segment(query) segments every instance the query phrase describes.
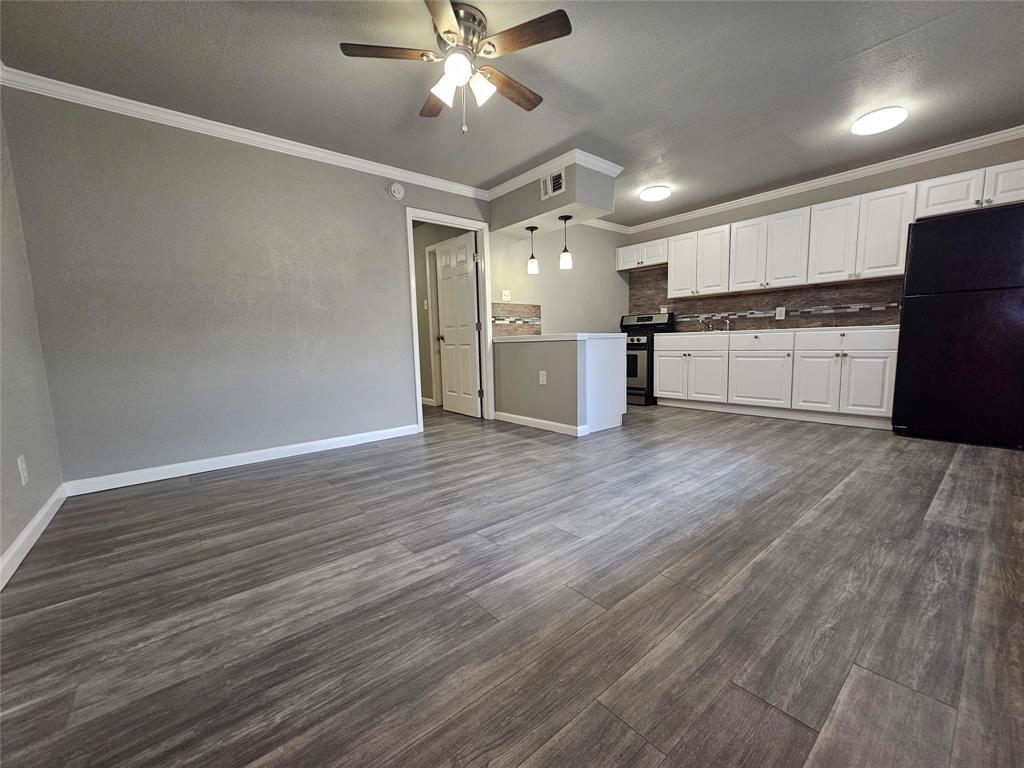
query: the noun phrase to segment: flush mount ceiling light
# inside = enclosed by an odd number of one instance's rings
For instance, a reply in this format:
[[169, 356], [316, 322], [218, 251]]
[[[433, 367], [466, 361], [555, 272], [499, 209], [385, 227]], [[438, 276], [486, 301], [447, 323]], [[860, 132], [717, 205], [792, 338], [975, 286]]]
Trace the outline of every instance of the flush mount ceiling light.
[[573, 218], [571, 215], [559, 215], [559, 220], [563, 222], [563, 249], [560, 255], [559, 266], [560, 270], [571, 270], [573, 266], [572, 255], [567, 246], [567, 222]]
[[462, 131], [468, 132], [466, 121], [466, 86], [480, 107], [496, 92], [526, 111], [536, 109], [543, 97], [489, 64], [477, 67], [477, 58], [491, 59], [571, 34], [572, 28], [568, 16], [563, 10], [554, 11], [501, 32], [488, 36], [486, 16], [478, 9], [465, 3], [442, 0], [423, 0], [432, 16], [438, 44], [438, 51], [348, 43], [341, 43], [342, 54], [351, 57], [414, 60], [430, 63], [443, 62], [444, 75], [430, 90], [430, 94], [419, 113], [423, 117], [438, 117], [444, 106], [453, 107], [457, 89], [462, 88]]
[[527, 267], [527, 273], [533, 275], [539, 274], [539, 263], [534, 254], [534, 233], [539, 228], [536, 226], [528, 226], [524, 228], [530, 233], [531, 250], [531, 254], [528, 260]]
[[906, 120], [909, 114], [907, 109], [897, 106], [891, 106], [872, 111], [858, 118], [851, 126], [850, 131], [856, 135], [870, 135], [880, 133], [896, 127]]
[[640, 200], [647, 202], [657, 202], [667, 199], [671, 194], [671, 190], [666, 185], [655, 185], [644, 188], [639, 194]]

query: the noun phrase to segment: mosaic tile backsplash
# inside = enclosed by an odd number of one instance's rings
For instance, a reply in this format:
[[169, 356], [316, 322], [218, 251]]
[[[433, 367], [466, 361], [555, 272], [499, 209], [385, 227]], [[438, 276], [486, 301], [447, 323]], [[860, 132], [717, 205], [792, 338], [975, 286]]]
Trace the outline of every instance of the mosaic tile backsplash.
[[[681, 331], [699, 331], [702, 321], [710, 320], [716, 328], [725, 328], [727, 319], [732, 330], [898, 324], [903, 290], [903, 278], [899, 277], [827, 284], [808, 285], [751, 293], [667, 299], [667, 265], [629, 272], [629, 312], [639, 314], [658, 312], [661, 306], [676, 314], [676, 330]], [[775, 307], [786, 307], [786, 319], [775, 321]]]
[[506, 303], [492, 303], [492, 331], [494, 336], [508, 336], [541, 335], [541, 305]]

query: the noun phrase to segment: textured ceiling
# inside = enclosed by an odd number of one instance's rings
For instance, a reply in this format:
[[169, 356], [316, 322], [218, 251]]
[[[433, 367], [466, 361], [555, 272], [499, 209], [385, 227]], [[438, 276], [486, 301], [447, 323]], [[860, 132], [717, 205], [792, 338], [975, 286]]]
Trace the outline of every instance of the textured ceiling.
[[[487, 189], [568, 149], [579, 148], [623, 165], [611, 221], [633, 224], [1024, 123], [1024, 6], [1020, 3], [857, 3], [479, 2], [492, 30], [502, 29], [562, 6], [573, 20], [573, 35], [498, 59], [497, 65], [546, 97], [539, 109], [526, 114], [497, 96], [480, 110], [470, 106], [470, 135], [462, 136], [455, 112], [430, 121], [416, 116], [441, 65], [342, 58], [336, 43], [346, 41], [430, 48], [436, 46], [429, 15], [420, 2], [361, 3], [5, 2], [1, 3], [0, 56], [8, 66], [168, 108]], [[871, 137], [852, 137], [847, 125], [862, 112], [894, 102], [909, 107], [911, 119], [892, 132]], [[635, 195], [643, 185], [668, 182], [675, 195], [660, 204], [641, 203]]]

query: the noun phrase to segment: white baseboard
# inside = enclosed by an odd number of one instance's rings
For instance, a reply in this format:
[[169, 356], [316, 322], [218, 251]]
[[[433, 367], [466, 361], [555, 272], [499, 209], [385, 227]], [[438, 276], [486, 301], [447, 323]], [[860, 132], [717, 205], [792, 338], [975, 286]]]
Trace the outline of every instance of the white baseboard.
[[658, 404], [672, 407], [774, 418], [888, 430], [892, 429], [891, 419], [887, 417], [878, 417], [850, 414], [842, 414], [795, 410], [780, 408], [678, 400], [659, 398]]
[[421, 401], [423, 405], [433, 406], [436, 407], [440, 405], [434, 398], [421, 397]]
[[589, 434], [589, 429], [587, 425], [578, 426], [502, 412], [495, 412], [495, 418], [499, 420], [576, 437], [580, 437]]
[[29, 551], [50, 522], [65, 499], [66, 495], [63, 484], [60, 484], [28, 524], [0, 557], [0, 590], [4, 587]]
[[246, 452], [89, 478], [67, 481], [63, 484], [67, 497], [177, 477], [300, 455], [313, 453], [419, 433], [421, 429], [416, 423], [404, 426]]

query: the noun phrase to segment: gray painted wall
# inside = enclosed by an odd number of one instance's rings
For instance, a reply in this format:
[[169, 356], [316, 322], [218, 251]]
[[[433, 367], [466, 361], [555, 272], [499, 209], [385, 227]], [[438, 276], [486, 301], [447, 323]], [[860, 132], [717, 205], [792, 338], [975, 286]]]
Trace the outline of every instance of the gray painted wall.
[[[416, 422], [405, 207], [386, 196], [389, 180], [5, 88], [2, 102], [35, 290], [40, 332], [65, 478], [75, 479], [400, 426]], [[409, 185], [404, 205], [486, 220], [487, 203]]]
[[[18, 203], [11, 170], [6, 131], [0, 131], [0, 177], [2, 184], [0, 191], [0, 413], [0, 550], [5, 552], [62, 481], [56, 437], [33, 297], [33, 290]], [[21, 485], [17, 464], [18, 455], [25, 455], [29, 476], [28, 485]]]
[[[494, 344], [495, 404], [496, 411], [577, 426], [584, 423], [585, 403], [578, 402], [578, 377], [580, 369], [585, 367], [584, 344], [572, 341], [532, 342], [500, 342]], [[547, 372], [547, 385], [540, 386], [538, 373], [541, 369]]]
[[541, 234], [535, 238], [535, 254], [540, 262], [540, 274], [531, 276], [526, 273], [526, 263], [530, 253], [530, 242], [496, 235], [491, 236], [492, 300], [500, 303], [503, 289], [510, 289], [512, 303], [541, 304], [542, 333], [619, 331], [619, 319], [628, 309], [628, 281], [626, 275], [615, 271], [615, 248], [625, 240], [623, 235], [583, 225], [568, 227], [568, 244], [574, 260], [573, 269], [562, 271], [557, 265], [563, 245], [562, 231]]
[[894, 187], [964, 171], [996, 165], [1024, 158], [1024, 138], [964, 153], [831, 186], [770, 201], [648, 230], [628, 236], [628, 243], [643, 242], [803, 207], [815, 204]]
[[432, 306], [437, 307], [436, 272], [433, 265], [428, 265], [426, 257], [426, 249], [430, 246], [463, 233], [465, 230], [424, 222], [414, 226], [413, 235], [416, 272], [417, 322], [418, 341], [420, 361], [420, 377], [423, 398], [433, 398], [433, 366], [439, 363], [432, 348], [430, 333], [430, 314], [428, 309], [424, 308], [424, 303], [428, 298], [428, 266], [433, 274], [429, 286], [433, 288]]

